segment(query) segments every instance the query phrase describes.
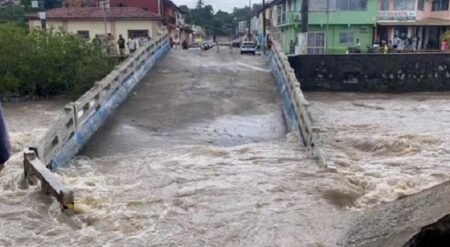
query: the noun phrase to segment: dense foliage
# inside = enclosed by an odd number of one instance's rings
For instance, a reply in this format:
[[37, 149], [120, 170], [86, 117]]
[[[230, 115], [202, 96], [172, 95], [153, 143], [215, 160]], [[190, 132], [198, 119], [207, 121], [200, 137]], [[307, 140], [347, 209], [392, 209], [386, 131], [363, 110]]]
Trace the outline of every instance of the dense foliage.
[[13, 95], [22, 96], [34, 96], [45, 97], [57, 95], [67, 95], [78, 96], [90, 88], [96, 80], [101, 79], [113, 69], [115, 61], [110, 58], [104, 57], [100, 48], [74, 35], [52, 30], [47, 31], [35, 30], [29, 32], [27, 28], [10, 23], [0, 24], [0, 96], [7, 96]]
[[195, 8], [190, 9], [185, 5], [180, 6], [181, 10], [186, 13], [186, 22], [189, 24], [193, 24], [202, 26], [206, 31], [210, 35], [214, 34], [219, 35], [231, 35], [235, 34], [236, 29], [238, 21], [248, 21], [250, 17], [256, 15], [257, 12], [262, 9], [262, 4], [253, 4], [252, 8], [247, 7], [243, 8], [234, 8], [232, 13], [225, 12], [220, 10], [214, 13], [214, 9], [211, 5], [205, 4], [203, 0], [198, 0]]

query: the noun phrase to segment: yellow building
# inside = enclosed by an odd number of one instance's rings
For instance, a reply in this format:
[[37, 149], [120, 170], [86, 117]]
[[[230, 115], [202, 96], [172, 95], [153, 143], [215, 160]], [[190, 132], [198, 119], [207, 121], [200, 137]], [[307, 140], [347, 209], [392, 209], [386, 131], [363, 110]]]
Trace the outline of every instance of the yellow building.
[[[47, 28], [53, 28], [72, 33], [77, 34], [87, 39], [91, 40], [97, 35], [104, 38], [107, 33], [112, 34], [116, 42], [120, 34], [127, 40], [142, 37], [154, 37], [160, 34], [161, 20], [161, 16], [144, 10], [139, 8], [131, 7], [112, 7], [106, 13], [106, 24], [105, 26], [104, 11], [96, 7], [71, 7], [67, 8], [59, 8], [48, 10], [46, 14], [46, 24]], [[28, 23], [30, 28], [41, 28], [41, 22], [38, 16], [28, 16]]]

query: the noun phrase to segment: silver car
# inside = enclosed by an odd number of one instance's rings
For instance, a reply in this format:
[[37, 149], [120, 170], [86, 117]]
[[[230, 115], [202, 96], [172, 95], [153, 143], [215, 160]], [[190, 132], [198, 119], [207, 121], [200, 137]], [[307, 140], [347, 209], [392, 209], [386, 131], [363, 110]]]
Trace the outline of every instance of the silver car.
[[240, 51], [241, 54], [248, 53], [252, 53], [250, 54], [256, 55], [256, 44], [254, 42], [248, 41], [244, 41], [241, 46]]

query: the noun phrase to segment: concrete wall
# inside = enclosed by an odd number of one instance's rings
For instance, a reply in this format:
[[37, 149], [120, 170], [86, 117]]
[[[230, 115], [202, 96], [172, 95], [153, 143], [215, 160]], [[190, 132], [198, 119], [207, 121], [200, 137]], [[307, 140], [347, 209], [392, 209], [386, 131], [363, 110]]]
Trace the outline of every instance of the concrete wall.
[[296, 75], [302, 82], [302, 89], [307, 90], [353, 91], [378, 92], [401, 92], [424, 91], [450, 90], [450, 55], [447, 53], [426, 53], [422, 54], [362, 54], [340, 55], [307, 55], [293, 56], [288, 59], [295, 71]]

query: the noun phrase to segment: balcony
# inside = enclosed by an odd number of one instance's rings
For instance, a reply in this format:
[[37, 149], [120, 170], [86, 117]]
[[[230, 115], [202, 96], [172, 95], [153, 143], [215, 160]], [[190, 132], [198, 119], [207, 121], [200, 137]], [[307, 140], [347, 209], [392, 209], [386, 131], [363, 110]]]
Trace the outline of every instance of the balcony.
[[301, 16], [299, 12], [297, 11], [287, 11], [278, 16], [278, 26], [286, 26], [295, 25], [299, 25], [301, 21]]

